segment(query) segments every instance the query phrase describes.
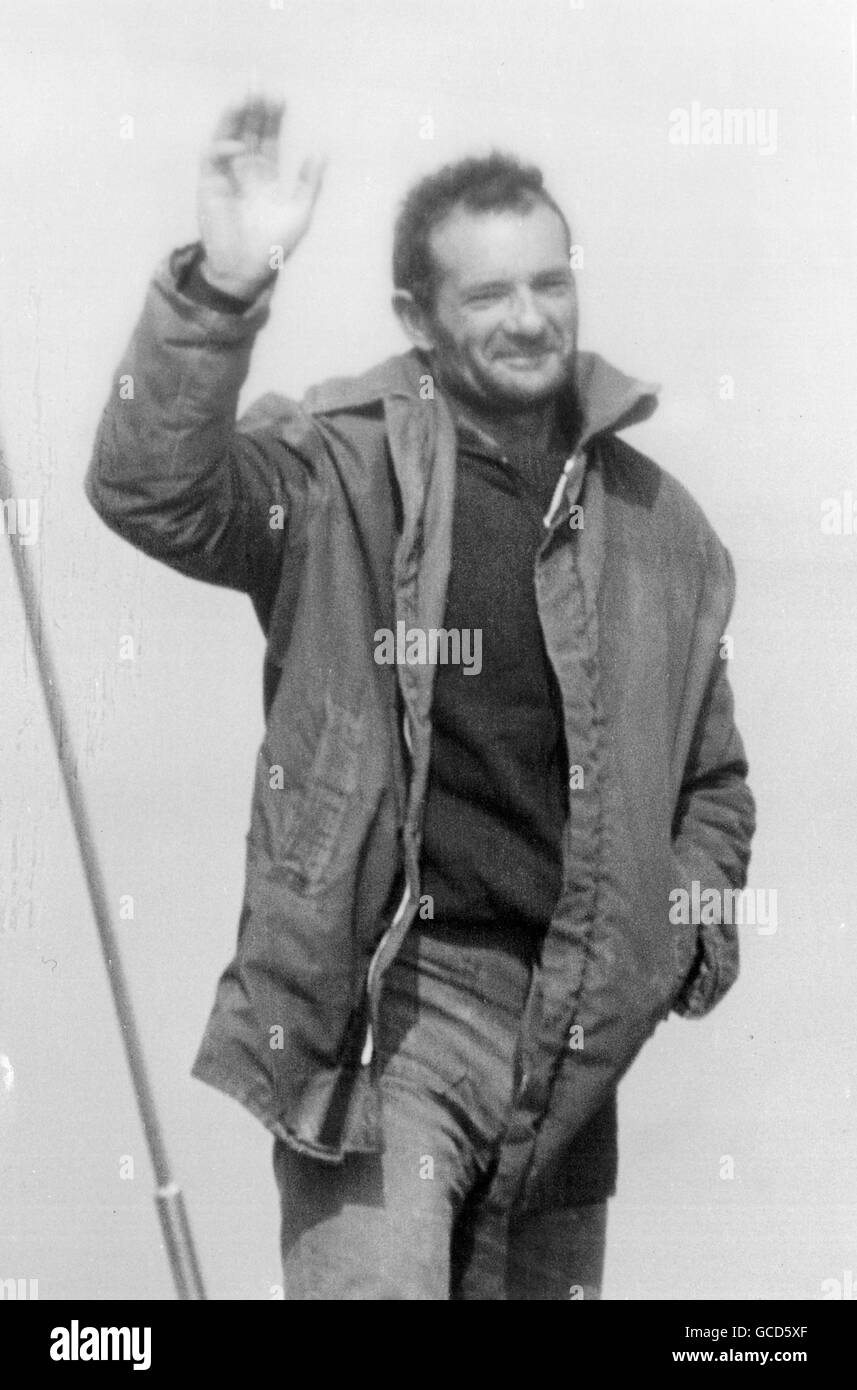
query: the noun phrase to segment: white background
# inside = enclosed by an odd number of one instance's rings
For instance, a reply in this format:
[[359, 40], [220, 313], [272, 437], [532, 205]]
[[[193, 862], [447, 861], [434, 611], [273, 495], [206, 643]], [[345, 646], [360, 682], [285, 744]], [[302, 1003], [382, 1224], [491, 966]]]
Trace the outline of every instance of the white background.
[[[265, 1300], [281, 1279], [269, 1135], [240, 1106], [188, 1077], [219, 974], [234, 949], [255, 751], [262, 732], [262, 637], [247, 598], [192, 582], [141, 556], [110, 534], [89, 508], [81, 486], [99, 413], [154, 265], [172, 246], [193, 240], [196, 159], [222, 104], [256, 84], [290, 99], [294, 151], [317, 142], [331, 159], [312, 232], [281, 279], [272, 320], [257, 348], [246, 399], [272, 388], [297, 396], [312, 380], [360, 369], [404, 346], [388, 306], [391, 218], [408, 183], [447, 158], [497, 145], [541, 162], [582, 246], [582, 344], [664, 388], [660, 411], [628, 439], [680, 478], [702, 504], [734, 556], [738, 577], [732, 677], [760, 815], [750, 885], [777, 894], [777, 932], [742, 931], [743, 975], [728, 999], [704, 1022], [669, 1021], [650, 1043], [620, 1089], [620, 1188], [610, 1214], [606, 1298], [820, 1298], [824, 1281], [857, 1272], [854, 992], [857, 969], [855, 690], [857, 534], [822, 535], [822, 502], [857, 488], [855, 461], [855, 10], [843, 0], [513, 0], [286, 0], [281, 11], [264, 0], [4, 0], [0, 22], [0, 137], [2, 141], [0, 421], [15, 482], [0, 477], [0, 494], [40, 498], [41, 533], [32, 553], [175, 1168], [185, 1189], [211, 1296]], [[172, 1287], [151, 1200], [151, 1178], [4, 540], [0, 549], [0, 813], [0, 1052], [9, 1059], [0, 1093], [0, 1278], [38, 1278], [41, 1298], [171, 1298]], [[677, 146], [668, 140], [670, 111], [692, 104], [777, 111], [777, 148]], [[134, 895], [135, 921], [118, 922], [119, 895]], [[134, 636], [136, 661], [119, 661], [121, 636]], [[119, 1179], [122, 1154], [135, 1159], [135, 1179]], [[722, 376], [734, 378], [734, 399], [721, 399]]]

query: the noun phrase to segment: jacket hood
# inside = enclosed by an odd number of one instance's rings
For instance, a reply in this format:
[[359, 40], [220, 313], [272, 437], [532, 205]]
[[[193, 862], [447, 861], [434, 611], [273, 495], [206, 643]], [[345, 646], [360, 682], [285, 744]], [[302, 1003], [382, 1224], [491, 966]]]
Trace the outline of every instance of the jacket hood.
[[[607, 431], [614, 432], [649, 418], [657, 407], [658, 386], [628, 376], [595, 352], [578, 352], [575, 358], [573, 378], [575, 396], [583, 418], [582, 444]], [[347, 378], [332, 378], [310, 389], [304, 399], [305, 408], [315, 415], [366, 407], [393, 397], [420, 400], [420, 384], [429, 371], [428, 358], [416, 348], [390, 357], [360, 376]]]

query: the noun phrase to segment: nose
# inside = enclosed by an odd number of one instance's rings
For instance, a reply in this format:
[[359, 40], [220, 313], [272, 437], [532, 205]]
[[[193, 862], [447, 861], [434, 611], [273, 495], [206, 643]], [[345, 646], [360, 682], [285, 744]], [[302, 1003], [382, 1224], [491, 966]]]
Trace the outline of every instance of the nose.
[[544, 327], [544, 316], [531, 290], [527, 285], [518, 288], [509, 308], [506, 325], [507, 331], [511, 334], [517, 334], [521, 336], [534, 337], [540, 335]]

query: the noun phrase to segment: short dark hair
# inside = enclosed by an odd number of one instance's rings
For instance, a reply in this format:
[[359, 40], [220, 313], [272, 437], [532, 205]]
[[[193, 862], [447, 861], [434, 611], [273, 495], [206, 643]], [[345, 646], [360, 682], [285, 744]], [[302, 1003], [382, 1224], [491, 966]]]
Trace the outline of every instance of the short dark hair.
[[473, 212], [513, 210], [529, 211], [539, 201], [554, 210], [561, 219], [571, 247], [571, 230], [564, 213], [544, 186], [543, 175], [537, 166], [523, 163], [515, 156], [496, 150], [484, 157], [470, 157], [445, 165], [413, 186], [402, 203], [395, 223], [393, 251], [393, 281], [396, 288], [409, 291], [421, 308], [431, 309], [437, 285], [437, 269], [430, 246], [431, 233], [458, 206]]

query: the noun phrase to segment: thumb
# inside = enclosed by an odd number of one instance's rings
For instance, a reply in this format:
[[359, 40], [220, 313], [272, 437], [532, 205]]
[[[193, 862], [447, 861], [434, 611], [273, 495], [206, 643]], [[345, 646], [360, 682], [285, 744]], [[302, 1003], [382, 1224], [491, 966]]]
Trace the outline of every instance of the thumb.
[[321, 188], [327, 163], [326, 155], [316, 154], [304, 159], [298, 172], [293, 195], [296, 202], [302, 206], [307, 214], [311, 213], [319, 195]]

